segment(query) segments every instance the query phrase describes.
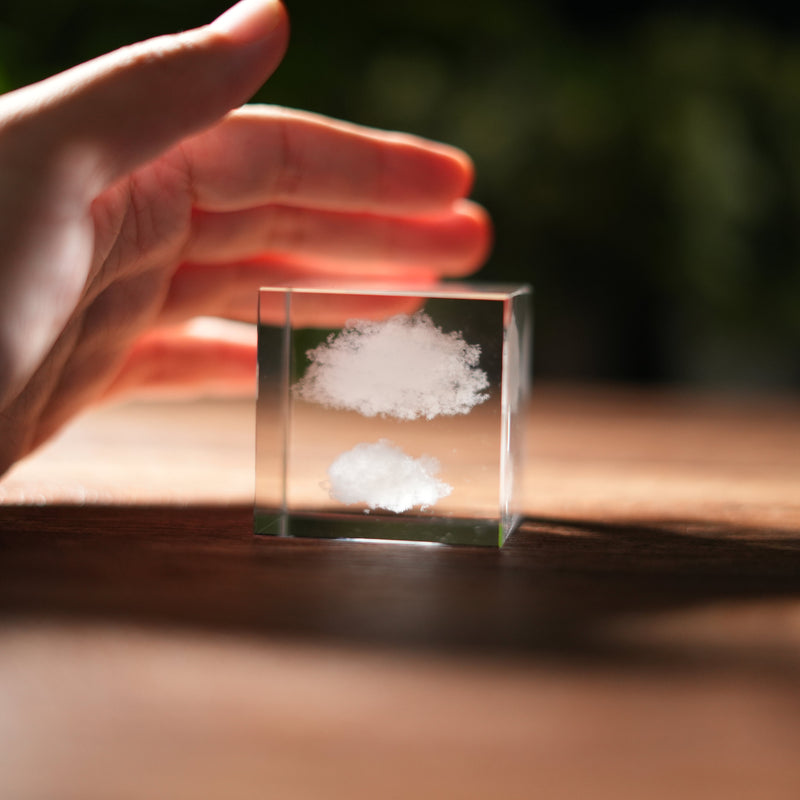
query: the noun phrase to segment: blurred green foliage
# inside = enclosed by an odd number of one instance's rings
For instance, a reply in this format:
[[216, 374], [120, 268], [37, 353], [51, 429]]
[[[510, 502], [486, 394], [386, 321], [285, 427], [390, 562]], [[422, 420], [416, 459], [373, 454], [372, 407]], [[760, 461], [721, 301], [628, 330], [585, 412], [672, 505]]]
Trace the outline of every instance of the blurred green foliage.
[[[490, 5], [441, 0], [416, 0], [387, 4], [364, 0], [288, 0], [294, 34], [286, 61], [255, 99], [313, 110], [370, 125], [406, 130], [457, 144], [471, 153], [477, 165], [476, 198], [490, 209], [496, 224], [496, 250], [480, 277], [490, 280], [530, 280], [536, 287], [538, 373], [573, 378], [680, 381], [743, 386], [800, 387], [800, 47], [800, 39], [740, 14], [651, 11], [621, 26], [578, 26], [558, 17], [558, 5], [526, 0], [496, 0]], [[227, 5], [223, 0], [116, 0], [4, 0], [0, 15], [0, 89], [28, 83], [124, 43], [208, 21]]]

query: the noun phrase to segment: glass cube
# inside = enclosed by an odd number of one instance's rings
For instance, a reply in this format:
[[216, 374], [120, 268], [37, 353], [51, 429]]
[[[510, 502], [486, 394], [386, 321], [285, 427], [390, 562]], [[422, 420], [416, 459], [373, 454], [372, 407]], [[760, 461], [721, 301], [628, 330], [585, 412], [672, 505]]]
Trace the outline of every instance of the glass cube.
[[495, 546], [502, 545], [520, 519], [525, 420], [531, 334], [530, 289], [526, 286], [444, 284], [415, 290], [383, 289], [264, 288], [260, 291], [259, 318], [255, 532], [261, 534], [311, 538], [384, 539]]

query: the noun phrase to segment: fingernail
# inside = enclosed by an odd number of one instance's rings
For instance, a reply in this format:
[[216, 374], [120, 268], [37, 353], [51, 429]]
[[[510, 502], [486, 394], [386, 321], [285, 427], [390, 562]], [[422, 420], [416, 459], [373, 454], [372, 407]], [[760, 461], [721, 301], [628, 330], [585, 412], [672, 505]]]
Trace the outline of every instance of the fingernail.
[[285, 19], [285, 11], [280, 0], [242, 0], [211, 23], [211, 28], [240, 44], [246, 44], [263, 39], [275, 30]]

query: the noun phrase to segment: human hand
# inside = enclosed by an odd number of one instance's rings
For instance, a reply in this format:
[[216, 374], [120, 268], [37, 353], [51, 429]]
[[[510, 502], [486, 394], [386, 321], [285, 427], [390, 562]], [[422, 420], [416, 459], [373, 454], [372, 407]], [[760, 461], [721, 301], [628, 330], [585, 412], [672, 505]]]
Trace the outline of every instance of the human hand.
[[471, 164], [460, 151], [408, 136], [378, 132], [300, 112], [254, 105], [234, 112], [277, 67], [289, 39], [286, 15], [278, 0], [244, 0], [209, 26], [132, 45], [0, 99], [0, 474], [51, 435], [81, 408], [101, 397], [146, 386], [254, 385], [255, 344], [194, 333], [190, 321], [199, 315], [253, 321], [258, 285], [319, 276], [403, 280], [465, 275], [481, 264], [488, 246], [489, 226], [485, 211], [464, 199], [471, 182]]

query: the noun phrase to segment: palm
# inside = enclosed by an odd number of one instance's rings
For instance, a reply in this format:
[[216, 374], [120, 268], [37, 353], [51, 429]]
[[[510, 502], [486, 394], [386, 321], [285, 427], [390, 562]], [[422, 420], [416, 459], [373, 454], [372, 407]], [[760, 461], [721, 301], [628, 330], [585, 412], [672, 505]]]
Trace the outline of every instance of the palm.
[[76, 298], [65, 292], [59, 293], [63, 306], [47, 308], [53, 317], [66, 319], [63, 329], [8, 413], [17, 423], [8, 436], [21, 438], [17, 446], [24, 454], [50, 435], [76, 411], [102, 394], [118, 373], [138, 337], [158, 318], [173, 269], [187, 235], [191, 204], [186, 192], [174, 192], [173, 203], [146, 185], [160, 169], [158, 164], [144, 169], [100, 195], [96, 201], [59, 226], [50, 226], [47, 232], [55, 242], [75, 241], [69, 259], [48, 263], [54, 283], [67, 271], [83, 276], [83, 288]]

